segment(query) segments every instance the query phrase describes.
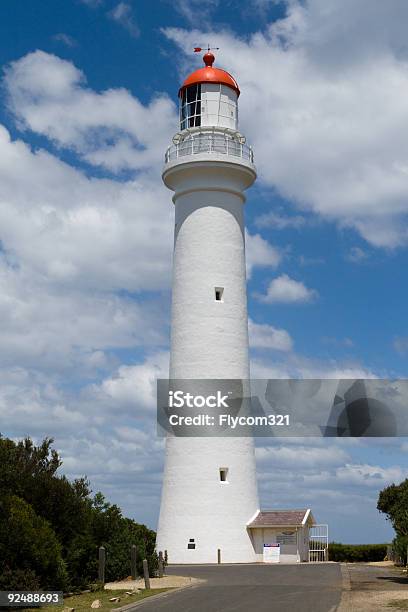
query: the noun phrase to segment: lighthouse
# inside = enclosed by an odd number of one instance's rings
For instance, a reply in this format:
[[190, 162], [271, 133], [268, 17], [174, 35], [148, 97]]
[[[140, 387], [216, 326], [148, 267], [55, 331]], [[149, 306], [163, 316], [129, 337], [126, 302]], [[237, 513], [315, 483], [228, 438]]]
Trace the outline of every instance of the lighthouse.
[[[179, 90], [180, 126], [166, 153], [162, 179], [173, 194], [175, 218], [171, 330], [170, 379], [249, 379], [248, 328], [246, 282], [244, 213], [245, 191], [257, 179], [252, 150], [238, 129], [238, 100], [240, 92], [237, 82], [228, 72], [214, 66], [215, 58], [210, 49], [203, 57], [205, 65], [188, 76]], [[157, 550], [168, 550], [169, 563], [217, 563], [219, 551], [223, 562], [254, 562], [258, 557], [249, 525], [259, 511], [253, 438], [249, 437], [169, 437], [166, 442], [162, 495], [156, 546]]]

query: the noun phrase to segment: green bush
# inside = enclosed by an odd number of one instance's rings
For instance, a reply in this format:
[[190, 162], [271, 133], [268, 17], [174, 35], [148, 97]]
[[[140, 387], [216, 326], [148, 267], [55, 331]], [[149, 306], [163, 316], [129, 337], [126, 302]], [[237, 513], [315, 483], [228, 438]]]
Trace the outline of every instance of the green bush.
[[407, 554], [408, 538], [408, 478], [398, 485], [394, 484], [387, 487], [380, 492], [377, 505], [377, 509], [381, 512], [385, 514], [387, 518], [391, 523], [395, 531], [396, 536], [393, 542], [393, 551], [398, 563], [408, 564]]
[[363, 562], [382, 561], [385, 559], [387, 552], [387, 544], [367, 544], [363, 545], [343, 544], [335, 542], [330, 542], [328, 548], [329, 561], [346, 562]]
[[407, 557], [408, 537], [401, 535], [397, 535], [394, 539], [392, 545], [397, 562], [407, 566], [408, 562]]
[[[39, 584], [45, 588], [59, 590], [66, 588], [67, 584], [67, 576], [65, 566], [61, 554], [61, 547], [54, 532], [47, 521], [37, 515], [29, 504], [17, 496], [8, 496], [2, 502], [2, 519], [0, 529], [0, 556], [3, 560], [3, 564], [8, 571], [3, 574], [2, 581], [6, 582], [6, 576], [11, 572], [18, 571], [22, 572], [21, 577], [25, 583]], [[10, 590], [11, 584], [5, 586]]]
[[16, 442], [0, 436], [0, 588], [14, 590], [48, 588], [75, 590], [95, 582], [98, 577], [98, 548], [103, 545], [106, 550], [106, 581], [112, 581], [127, 577], [131, 574], [130, 553], [132, 544], [136, 544], [138, 556], [138, 573], [142, 574], [142, 559], [147, 558], [151, 575], [156, 575], [158, 563], [155, 547], [155, 532], [123, 516], [119, 507], [108, 503], [100, 492], [92, 497], [86, 477], [72, 482], [57, 473], [62, 463], [57, 452], [51, 448], [52, 439], [45, 439], [39, 446], [35, 446], [30, 438]]
[[19, 590], [26, 591], [34, 591], [39, 590], [40, 586], [39, 580], [34, 571], [29, 569], [22, 569], [16, 568], [12, 569], [8, 566], [3, 568], [0, 574], [0, 590], [6, 590], [15, 591]]
[[106, 569], [105, 573], [106, 581], [111, 581], [127, 577], [131, 574], [130, 551], [132, 543], [136, 545], [137, 551], [137, 570], [139, 575], [143, 575], [142, 561], [145, 557], [148, 561], [150, 576], [156, 576], [158, 568], [158, 560], [155, 550], [155, 532], [149, 529], [144, 525], [137, 524], [133, 520], [123, 517], [119, 508], [115, 505], [110, 505], [99, 492], [94, 498], [93, 505], [97, 511], [93, 518], [94, 539], [106, 548]]

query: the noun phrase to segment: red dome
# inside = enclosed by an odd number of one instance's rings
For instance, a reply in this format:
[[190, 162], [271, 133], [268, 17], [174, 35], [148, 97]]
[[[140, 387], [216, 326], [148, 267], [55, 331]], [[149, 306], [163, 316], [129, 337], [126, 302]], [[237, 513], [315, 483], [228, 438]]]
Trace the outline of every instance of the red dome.
[[218, 68], [214, 68], [212, 65], [215, 59], [214, 55], [208, 51], [203, 57], [203, 60], [206, 66], [191, 73], [185, 80], [179, 91], [179, 97], [186, 87], [196, 84], [206, 83], [223, 84], [233, 89], [239, 97], [240, 93], [238, 85], [235, 79], [226, 71]]

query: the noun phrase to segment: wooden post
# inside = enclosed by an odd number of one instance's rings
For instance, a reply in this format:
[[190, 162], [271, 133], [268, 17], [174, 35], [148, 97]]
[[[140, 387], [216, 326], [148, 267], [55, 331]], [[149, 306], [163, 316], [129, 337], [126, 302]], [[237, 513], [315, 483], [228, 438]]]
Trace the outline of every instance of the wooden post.
[[146, 589], [150, 589], [150, 581], [149, 574], [148, 563], [146, 559], [143, 559], [143, 571], [144, 575], [145, 587]]
[[217, 552], [217, 560], [218, 564], [221, 564], [221, 549], [218, 549]]
[[161, 578], [163, 577], [163, 555], [162, 551], [159, 551], [158, 558], [159, 558], [158, 563], [158, 577]]
[[137, 549], [135, 544], [133, 544], [131, 548], [131, 572], [132, 580], [136, 580], [137, 578]]
[[105, 549], [103, 546], [99, 547], [98, 564], [98, 580], [103, 584], [105, 584], [105, 573], [106, 557], [106, 553]]

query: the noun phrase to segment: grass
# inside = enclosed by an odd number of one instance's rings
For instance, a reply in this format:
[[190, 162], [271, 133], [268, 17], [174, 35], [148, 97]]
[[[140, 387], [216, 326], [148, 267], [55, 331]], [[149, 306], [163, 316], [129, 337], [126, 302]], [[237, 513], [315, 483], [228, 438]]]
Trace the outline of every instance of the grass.
[[[90, 612], [92, 601], [100, 599], [102, 606], [95, 610], [104, 611], [111, 610], [128, 604], [136, 602], [153, 595], [170, 590], [163, 587], [163, 589], [155, 589], [143, 590], [139, 593], [133, 595], [127, 596], [125, 590], [100, 590], [93, 592], [70, 596], [71, 597], [64, 597], [64, 605], [45, 606], [40, 608], [28, 608], [24, 609], [33, 611], [41, 609], [49, 608], [56, 611], [61, 611], [65, 608], [74, 608], [76, 612]], [[113, 597], [120, 597], [120, 601], [115, 603], [108, 600]]]
[[389, 602], [388, 607], [400, 610], [408, 610], [408, 600], [406, 599], [404, 600], [393, 600]]

